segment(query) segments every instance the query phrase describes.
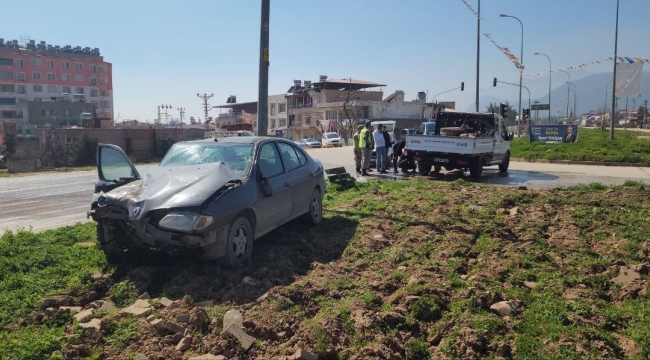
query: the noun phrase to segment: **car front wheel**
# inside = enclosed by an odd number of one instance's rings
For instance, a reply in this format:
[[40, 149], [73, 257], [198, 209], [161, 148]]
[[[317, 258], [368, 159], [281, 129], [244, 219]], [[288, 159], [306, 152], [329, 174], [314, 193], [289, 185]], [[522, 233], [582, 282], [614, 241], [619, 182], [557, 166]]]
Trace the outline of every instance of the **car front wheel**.
[[218, 260], [219, 265], [229, 268], [237, 268], [243, 266], [251, 257], [254, 239], [252, 228], [248, 219], [244, 217], [238, 217], [232, 224], [229, 231], [227, 243], [225, 251], [225, 255]]
[[323, 212], [322, 197], [320, 192], [318, 189], [314, 189], [310, 198], [308, 211], [305, 215], [305, 219], [309, 224], [314, 225], [318, 225], [322, 220], [323, 216]]

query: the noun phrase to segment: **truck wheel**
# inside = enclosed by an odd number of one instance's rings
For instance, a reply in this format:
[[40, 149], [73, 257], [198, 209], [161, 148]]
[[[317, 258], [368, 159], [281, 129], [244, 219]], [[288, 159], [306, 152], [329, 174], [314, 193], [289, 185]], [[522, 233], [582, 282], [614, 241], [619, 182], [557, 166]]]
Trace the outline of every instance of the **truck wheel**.
[[499, 168], [500, 172], [507, 172], [507, 171], [509, 167], [510, 157], [510, 153], [506, 153], [506, 155], [502, 163], [500, 165], [499, 163]]
[[483, 169], [483, 162], [481, 158], [475, 158], [471, 160], [470, 165], [470, 176], [473, 178], [477, 178], [481, 176]]
[[434, 165], [434, 172], [437, 174], [441, 172], [442, 167], [440, 165], [436, 165], [435, 167]]
[[431, 170], [432, 165], [428, 163], [420, 163], [422, 162], [418, 163], [418, 169], [421, 175], [428, 175]]

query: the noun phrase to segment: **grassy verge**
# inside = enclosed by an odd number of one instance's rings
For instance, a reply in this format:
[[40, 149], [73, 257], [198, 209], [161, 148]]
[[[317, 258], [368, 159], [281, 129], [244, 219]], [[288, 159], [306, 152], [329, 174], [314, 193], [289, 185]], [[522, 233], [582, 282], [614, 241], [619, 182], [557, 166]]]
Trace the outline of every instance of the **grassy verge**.
[[575, 143], [551, 144], [540, 142], [529, 143], [527, 137], [515, 139], [511, 143], [512, 157], [530, 160], [541, 159], [558, 160], [587, 161], [641, 163], [650, 164], [650, 133], [633, 131], [616, 130], [614, 141], [610, 141], [608, 132], [602, 132], [598, 129], [588, 129], [580, 128], [579, 137]]
[[[314, 228], [293, 222], [267, 235], [255, 245], [252, 265], [239, 271], [224, 271], [213, 265], [180, 258], [171, 261], [153, 255], [133, 257], [116, 276], [116, 282], [108, 292], [126, 304], [134, 300], [131, 282], [152, 294], [187, 299], [185, 305], [209, 299], [216, 303], [205, 310], [212, 319], [207, 329], [196, 330], [192, 351], [214, 349], [230, 358], [278, 358], [292, 353], [297, 346], [325, 358], [401, 358], [418, 359], [459, 358], [625, 358], [642, 359], [650, 357], [650, 304], [647, 257], [650, 253], [650, 188], [634, 181], [615, 188], [596, 184], [549, 190], [523, 190], [478, 186], [462, 182], [444, 184], [421, 181], [389, 182], [365, 182], [345, 189], [333, 185], [325, 195], [325, 222]], [[41, 295], [88, 287], [88, 272], [106, 265], [96, 247], [77, 247], [72, 244], [92, 238], [92, 225], [80, 225], [38, 235], [28, 233], [6, 234], [0, 240], [0, 320], [0, 352], [18, 358], [45, 358], [71, 341], [95, 344], [87, 353], [100, 357], [126, 358], [164, 337], [130, 318], [108, 317], [101, 342], [71, 326], [72, 320], [64, 316], [42, 325], [19, 325], [21, 320], [36, 308]], [[232, 307], [244, 312], [246, 332], [260, 340], [245, 355], [234, 340], [220, 338], [222, 317]], [[623, 265], [638, 270], [640, 278], [629, 283], [612, 282]], [[505, 318], [492, 313], [490, 305], [509, 300], [517, 311]], [[176, 342], [154, 350], [172, 352]], [[20, 307], [20, 299], [27, 299], [26, 306]]]

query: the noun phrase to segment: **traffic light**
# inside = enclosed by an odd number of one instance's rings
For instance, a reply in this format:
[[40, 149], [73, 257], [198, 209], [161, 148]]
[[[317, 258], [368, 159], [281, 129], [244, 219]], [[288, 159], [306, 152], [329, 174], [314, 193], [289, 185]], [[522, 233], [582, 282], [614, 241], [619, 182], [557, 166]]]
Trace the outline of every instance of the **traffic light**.
[[529, 119], [530, 117], [530, 109], [523, 109], [523, 118], [525, 119]]
[[497, 83], [497, 79], [496, 76], [493, 80], [493, 87], [496, 87]]
[[500, 112], [501, 116], [505, 119], [508, 115], [507, 106], [506, 104], [500, 103]]
[[460, 90], [463, 91], [464, 91], [464, 82], [461, 82], [461, 85]]

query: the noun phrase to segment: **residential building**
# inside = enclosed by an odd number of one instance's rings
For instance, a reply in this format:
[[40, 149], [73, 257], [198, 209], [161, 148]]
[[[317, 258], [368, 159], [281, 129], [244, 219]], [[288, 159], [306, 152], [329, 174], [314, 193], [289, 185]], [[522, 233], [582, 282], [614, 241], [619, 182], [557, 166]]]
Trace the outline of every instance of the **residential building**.
[[286, 94], [280, 94], [278, 95], [272, 95], [268, 96], [268, 131], [266, 135], [284, 137], [284, 133], [287, 129], [287, 98]]
[[19, 45], [17, 40], [5, 41], [0, 38], [0, 119], [23, 119], [21, 103], [29, 101], [42, 101], [49, 98], [57, 98], [88, 103], [96, 108], [96, 116], [101, 119], [113, 119], [112, 64], [104, 61], [97, 48], [48, 45], [43, 41], [37, 44], [32, 40], [25, 44]]
[[[426, 93], [420, 92], [415, 100], [406, 101], [404, 91], [398, 90], [384, 99], [383, 87], [387, 85], [348, 78], [344, 79], [329, 79], [322, 74], [317, 82], [294, 80], [294, 86], [290, 87], [286, 94], [287, 110], [287, 129], [278, 126], [274, 128], [269, 120], [269, 133], [279, 130], [283, 130], [283, 137], [296, 141], [305, 138], [313, 138], [320, 140], [324, 132], [337, 132], [345, 139], [350, 138], [357, 125], [367, 120], [397, 120], [396, 128], [419, 127], [421, 122], [430, 117], [436, 105], [426, 102]], [[446, 103], [448, 109], [453, 102]]]
[[257, 134], [257, 111], [258, 105], [257, 101], [253, 102], [236, 103], [236, 96], [230, 96], [227, 104], [223, 105], [215, 106], [212, 108], [225, 109], [229, 110], [225, 113], [221, 113], [214, 119], [215, 127], [216, 128], [227, 130], [234, 125], [248, 125], [246, 126], [240, 126], [232, 127], [232, 129], [253, 131], [253, 133]]

